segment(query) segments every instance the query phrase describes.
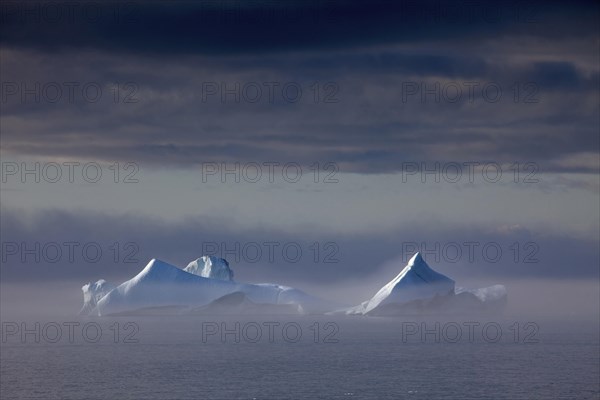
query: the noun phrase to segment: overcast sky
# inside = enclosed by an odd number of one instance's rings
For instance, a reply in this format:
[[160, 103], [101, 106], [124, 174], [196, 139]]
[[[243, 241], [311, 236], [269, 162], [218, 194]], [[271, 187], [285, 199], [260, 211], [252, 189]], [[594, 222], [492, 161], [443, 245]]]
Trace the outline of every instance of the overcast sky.
[[[120, 281], [130, 278], [153, 256], [183, 266], [214, 244], [240, 250], [228, 256], [239, 280], [298, 282], [318, 284], [375, 278], [377, 285], [387, 282], [416, 245], [430, 250], [424, 257], [435, 268], [455, 278], [493, 283], [523, 278], [598, 279], [600, 227], [599, 167], [599, 10], [596, 2], [516, 2], [506, 6], [484, 2], [308, 1], [154, 2], [2, 2], [0, 33], [2, 187], [1, 191], [2, 283], [70, 279], [84, 282], [104, 278]], [[55, 263], [39, 249], [40, 260], [23, 249], [70, 242], [99, 244], [104, 256], [93, 263], [76, 251], [72, 261], [63, 253]], [[304, 255], [294, 263], [279, 250], [290, 243], [298, 244]], [[258, 243], [263, 253], [256, 263], [241, 250]], [[273, 260], [268, 260], [266, 242], [279, 242]], [[483, 248], [503, 251], [498, 261]], [[470, 242], [477, 242], [472, 259], [467, 256]], [[454, 257], [457, 242], [463, 253]]]

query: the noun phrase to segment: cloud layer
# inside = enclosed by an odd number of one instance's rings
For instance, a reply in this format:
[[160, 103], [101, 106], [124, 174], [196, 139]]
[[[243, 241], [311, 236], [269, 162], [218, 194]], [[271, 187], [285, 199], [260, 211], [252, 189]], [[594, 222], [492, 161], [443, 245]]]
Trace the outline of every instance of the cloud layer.
[[70, 10], [68, 3], [6, 3], [0, 41], [2, 56], [2, 150], [5, 154], [134, 161], [147, 163], [189, 165], [203, 161], [297, 161], [309, 164], [315, 160], [339, 162], [349, 172], [397, 171], [399, 161], [458, 161], [475, 160], [539, 162], [545, 171], [598, 172], [598, 161], [588, 156], [598, 152], [598, 7], [591, 2], [510, 4], [427, 2], [416, 5], [397, 2], [268, 2], [196, 3], [128, 3], [82, 3]]

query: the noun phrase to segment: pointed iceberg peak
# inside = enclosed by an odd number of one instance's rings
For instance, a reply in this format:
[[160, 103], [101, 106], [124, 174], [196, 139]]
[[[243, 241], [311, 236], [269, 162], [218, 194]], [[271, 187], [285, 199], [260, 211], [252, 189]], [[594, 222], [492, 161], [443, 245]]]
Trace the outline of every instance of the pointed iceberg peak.
[[455, 282], [451, 279], [431, 269], [418, 251], [408, 262], [396, 277], [385, 285], [369, 300], [363, 303], [357, 308], [351, 309], [351, 313], [360, 313], [365, 314], [379, 307], [392, 303], [400, 303], [437, 296], [442, 296], [454, 293], [455, 286]]
[[212, 256], [203, 256], [191, 262], [190, 262], [184, 270], [189, 273], [203, 277], [228, 281], [232, 281], [234, 274], [230, 267], [228, 262], [224, 259]]
[[406, 265], [403, 269], [400, 274], [410, 271], [419, 275], [426, 281], [430, 279], [434, 280], [442, 277], [447, 279], [451, 279], [434, 271], [422, 256], [420, 252], [417, 252], [410, 258]]
[[454, 281], [446, 276], [435, 271], [428, 265], [419, 252], [416, 252], [394, 280], [389, 283], [394, 289], [400, 284], [407, 284], [411, 286], [427, 284], [428, 285], [440, 285], [450, 287], [454, 290]]
[[409, 261], [407, 265], [410, 266], [423, 263], [427, 265], [420, 252], [418, 252], [413, 255], [413, 256]]
[[148, 263], [144, 269], [150, 269], [156, 266], [159, 266], [167, 263], [161, 260], [154, 258], [152, 258]]

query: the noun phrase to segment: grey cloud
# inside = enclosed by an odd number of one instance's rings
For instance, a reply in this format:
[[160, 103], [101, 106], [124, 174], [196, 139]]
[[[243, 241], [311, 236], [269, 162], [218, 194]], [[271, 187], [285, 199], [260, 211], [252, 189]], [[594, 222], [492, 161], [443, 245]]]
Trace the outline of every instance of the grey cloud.
[[[495, 81], [504, 91], [500, 101], [493, 103], [483, 98], [480, 90], [470, 102], [463, 79], [451, 78], [452, 68], [425, 72], [400, 62], [412, 72], [379, 74], [367, 68], [358, 79], [359, 66], [334, 76], [338, 90], [335, 94], [336, 103], [313, 102], [311, 86], [315, 81], [307, 76], [302, 80], [280, 68], [251, 67], [239, 71], [194, 58], [163, 64], [155, 60], [128, 58], [122, 66], [114, 56], [86, 54], [81, 56], [91, 61], [89, 65], [75, 66], [71, 63], [77, 54], [42, 57], [45, 67], [33, 67], [37, 57], [31, 53], [9, 52], [3, 63], [6, 81], [30, 86], [36, 82], [98, 82], [104, 89], [102, 100], [96, 103], [82, 101], [81, 97], [71, 104], [65, 100], [58, 104], [22, 102], [18, 94], [10, 97], [3, 107], [3, 152], [39, 156], [81, 157], [183, 165], [206, 161], [248, 160], [297, 161], [309, 163], [316, 160], [346, 163], [348, 170], [365, 172], [392, 171], [403, 161], [445, 161], [486, 160], [511, 162], [516, 159], [543, 163], [546, 170], [561, 170], [560, 164], [553, 159], [598, 148], [597, 121], [595, 115], [597, 75], [586, 79], [568, 63], [532, 64], [533, 71], [541, 69], [540, 82], [548, 82], [558, 72], [575, 83], [570, 90], [556, 90], [558, 84], [549, 84], [548, 88], [538, 83], [534, 92], [523, 87], [518, 102], [513, 99], [515, 82], [520, 82], [526, 68], [517, 68], [512, 74], [504, 71], [500, 81], [488, 67], [481, 68], [481, 77], [474, 79], [480, 87]], [[203, 84], [270, 82], [297, 82], [304, 91], [304, 97], [296, 104], [284, 102], [280, 96], [273, 104], [264, 97], [257, 103], [228, 101], [222, 105], [218, 95], [203, 100]], [[423, 102], [419, 93], [407, 97], [405, 84], [444, 85], [448, 80], [462, 86], [464, 93], [459, 102], [438, 101], [430, 94]], [[112, 82], [126, 82], [137, 75], [136, 103], [114, 103]], [[522, 103], [527, 94], [539, 103]], [[25, 61], [28, 67], [21, 71], [19, 60]]]

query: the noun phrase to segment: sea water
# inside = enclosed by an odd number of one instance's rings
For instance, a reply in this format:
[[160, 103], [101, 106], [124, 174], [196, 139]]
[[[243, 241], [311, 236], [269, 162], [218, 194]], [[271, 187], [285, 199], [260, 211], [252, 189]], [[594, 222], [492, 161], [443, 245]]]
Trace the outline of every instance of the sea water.
[[3, 320], [1, 350], [0, 399], [366, 399], [511, 399], [598, 399], [600, 395], [600, 347], [597, 321], [564, 322], [503, 318], [438, 319], [319, 316], [252, 317], [248, 316], [198, 316], [106, 317], [94, 319], [47, 319], [40, 321]]

